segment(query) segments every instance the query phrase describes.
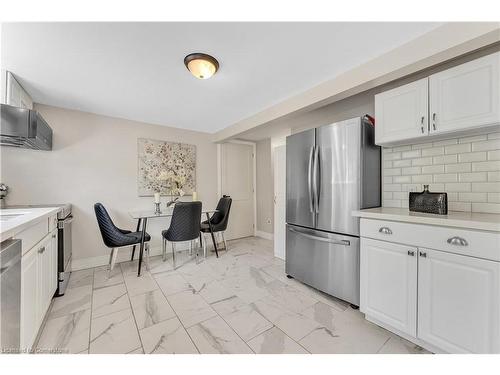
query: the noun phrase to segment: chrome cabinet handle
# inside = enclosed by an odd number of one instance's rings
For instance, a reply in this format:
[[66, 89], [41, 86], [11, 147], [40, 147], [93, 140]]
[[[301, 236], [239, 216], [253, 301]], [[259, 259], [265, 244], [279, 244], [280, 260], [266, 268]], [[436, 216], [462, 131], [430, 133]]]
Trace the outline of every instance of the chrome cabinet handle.
[[433, 125], [432, 123], [433, 129], [434, 130], [436, 130], [436, 113], [433, 113], [432, 117]]
[[423, 115], [421, 118], [421, 132], [424, 133], [424, 121], [425, 117]]
[[382, 227], [379, 229], [379, 233], [381, 233], [389, 235], [393, 233], [391, 229], [387, 227]]
[[419, 254], [421, 258], [422, 257], [426, 258], [427, 257], [427, 253], [425, 252], [421, 252], [420, 250]]
[[415, 252], [410, 250], [408, 250], [408, 255], [410, 256], [414, 256], [415, 254]]
[[45, 250], [45, 247], [43, 247], [39, 249], [38, 252], [38, 253], [42, 254]]
[[448, 244], [458, 246], [468, 246], [468, 242], [463, 238], [456, 236], [455, 237], [449, 238], [447, 241]]

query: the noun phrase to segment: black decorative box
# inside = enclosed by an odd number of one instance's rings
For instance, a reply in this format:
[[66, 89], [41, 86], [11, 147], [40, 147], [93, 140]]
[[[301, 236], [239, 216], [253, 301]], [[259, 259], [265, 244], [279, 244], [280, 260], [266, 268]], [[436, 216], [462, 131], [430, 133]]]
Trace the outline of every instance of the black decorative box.
[[429, 185], [424, 185], [424, 191], [420, 193], [412, 192], [409, 193], [409, 211], [428, 213], [444, 215], [447, 215], [448, 211], [447, 197], [447, 193], [439, 193], [429, 192]]

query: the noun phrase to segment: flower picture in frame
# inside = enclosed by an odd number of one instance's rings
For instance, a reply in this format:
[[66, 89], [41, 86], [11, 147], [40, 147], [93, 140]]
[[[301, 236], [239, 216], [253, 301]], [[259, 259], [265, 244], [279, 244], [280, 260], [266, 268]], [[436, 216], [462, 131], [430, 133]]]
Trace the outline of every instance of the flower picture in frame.
[[196, 189], [196, 146], [188, 144], [141, 138], [138, 138], [138, 196], [153, 196], [156, 191], [163, 195], [174, 196], [191, 195]]

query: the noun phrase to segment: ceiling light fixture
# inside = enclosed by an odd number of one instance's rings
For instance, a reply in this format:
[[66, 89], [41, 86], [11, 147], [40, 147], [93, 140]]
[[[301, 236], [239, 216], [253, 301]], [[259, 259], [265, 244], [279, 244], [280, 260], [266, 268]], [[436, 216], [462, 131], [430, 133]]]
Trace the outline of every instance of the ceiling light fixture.
[[213, 76], [217, 72], [219, 68], [219, 64], [217, 60], [213, 57], [209, 55], [202, 53], [193, 53], [188, 55], [184, 59], [184, 63], [189, 71], [196, 77], [200, 79], [207, 79]]

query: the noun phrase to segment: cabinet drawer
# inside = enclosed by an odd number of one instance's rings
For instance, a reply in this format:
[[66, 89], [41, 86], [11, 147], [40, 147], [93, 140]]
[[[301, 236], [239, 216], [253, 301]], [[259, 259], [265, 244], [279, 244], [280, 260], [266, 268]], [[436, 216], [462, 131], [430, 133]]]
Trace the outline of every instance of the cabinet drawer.
[[361, 218], [360, 231], [362, 237], [370, 238], [409, 245], [419, 247], [423, 247], [496, 261], [500, 261], [500, 233], [476, 231], [447, 227], [442, 227], [408, 223], [369, 219]]
[[22, 253], [23, 255], [37, 243], [45, 237], [48, 233], [48, 224], [46, 220], [37, 223], [29, 227], [23, 231], [15, 235], [14, 238], [22, 240]]

